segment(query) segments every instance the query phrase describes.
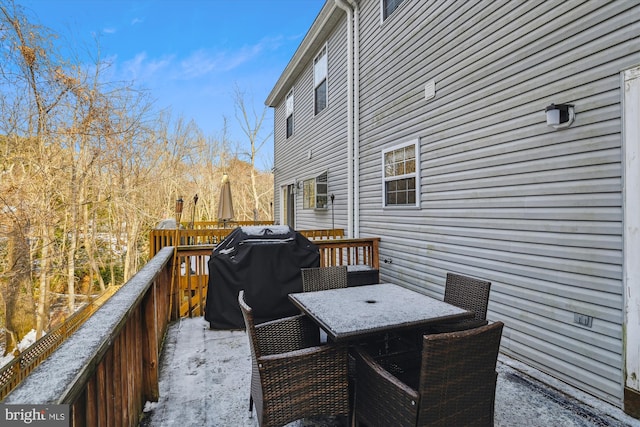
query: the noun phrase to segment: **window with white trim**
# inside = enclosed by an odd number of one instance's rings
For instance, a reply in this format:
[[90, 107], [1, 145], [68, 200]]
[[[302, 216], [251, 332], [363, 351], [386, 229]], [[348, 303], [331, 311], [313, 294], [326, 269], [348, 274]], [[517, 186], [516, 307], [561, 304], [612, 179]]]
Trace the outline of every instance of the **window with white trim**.
[[314, 114], [318, 114], [327, 107], [327, 94], [328, 90], [327, 85], [328, 63], [327, 56], [327, 48], [325, 46], [314, 60]]
[[293, 119], [294, 101], [293, 94], [293, 90], [287, 95], [286, 102], [286, 139], [292, 136], [294, 128]]
[[409, 143], [393, 147], [382, 152], [383, 172], [383, 206], [388, 207], [396, 206], [413, 207], [419, 207], [419, 201], [419, 144], [418, 140], [414, 140]]
[[382, 17], [383, 21], [387, 19], [400, 5], [404, 0], [381, 0], [382, 10]]
[[327, 209], [328, 205], [328, 193], [327, 195], [328, 186], [327, 171], [317, 176], [303, 181], [303, 209], [311, 209], [322, 210]]

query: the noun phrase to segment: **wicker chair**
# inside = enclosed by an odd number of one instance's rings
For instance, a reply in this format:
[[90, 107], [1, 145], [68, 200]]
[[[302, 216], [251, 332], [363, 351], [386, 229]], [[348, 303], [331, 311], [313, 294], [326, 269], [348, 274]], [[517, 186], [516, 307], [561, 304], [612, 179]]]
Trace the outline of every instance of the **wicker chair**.
[[444, 301], [475, 313], [474, 318], [435, 325], [428, 329], [427, 333], [440, 333], [457, 331], [474, 328], [488, 324], [486, 317], [490, 291], [491, 286], [491, 282], [473, 278], [467, 276], [451, 273], [447, 273], [445, 286]]
[[496, 322], [478, 328], [449, 333], [423, 336], [423, 350], [376, 357], [359, 347], [356, 352], [356, 365], [357, 373], [355, 407], [356, 425], [364, 424], [369, 427], [436, 426], [493, 426], [495, 395], [497, 377], [496, 366], [503, 323]]
[[298, 419], [322, 415], [348, 415], [349, 408], [347, 374], [347, 347], [332, 345], [318, 346], [319, 339], [318, 327], [304, 315], [299, 315], [255, 325], [251, 307], [244, 301], [244, 291], [240, 291], [238, 298], [239, 304], [243, 315], [249, 340], [252, 358], [252, 371], [249, 409], [252, 414], [255, 402], [259, 425], [263, 427], [272, 426], [281, 426]]
[[301, 270], [303, 287], [303, 292], [308, 292], [326, 290], [330, 289], [345, 288], [347, 287], [347, 267], [343, 265], [344, 266], [334, 266], [311, 268], [302, 268]]

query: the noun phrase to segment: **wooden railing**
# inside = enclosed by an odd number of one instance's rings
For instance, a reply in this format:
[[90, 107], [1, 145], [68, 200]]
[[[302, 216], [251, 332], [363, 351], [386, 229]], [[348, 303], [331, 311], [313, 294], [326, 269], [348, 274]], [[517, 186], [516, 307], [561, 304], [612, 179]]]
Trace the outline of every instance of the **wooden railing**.
[[272, 225], [275, 223], [272, 221], [226, 221], [228, 222], [220, 221], [201, 221], [197, 222], [191, 223], [180, 222], [186, 228], [200, 229], [219, 228], [228, 228], [232, 230], [237, 227], [242, 226], [267, 225]]
[[[176, 247], [175, 260], [176, 270], [172, 273], [175, 291], [172, 292], [176, 303], [172, 311], [172, 317], [193, 317], [204, 316], [205, 304], [208, 286], [209, 276], [207, 263], [215, 245], [199, 245], [191, 246], [187, 245]], [[379, 269], [378, 249], [380, 238], [350, 239], [332, 239], [326, 238], [321, 240], [313, 240], [319, 249], [321, 266], [342, 265], [352, 265], [367, 266], [375, 270]]]
[[320, 266], [349, 265], [364, 265], [376, 270], [379, 270], [379, 246], [380, 238], [360, 238], [358, 239], [336, 239], [317, 241], [313, 242], [319, 247], [320, 255]]
[[71, 409], [70, 426], [137, 426], [145, 401], [158, 401], [159, 355], [170, 317], [170, 286], [174, 255], [172, 246], [163, 249], [86, 321], [4, 399], [3, 403], [33, 405], [69, 404]]
[[204, 316], [204, 312], [208, 285], [208, 261], [215, 245], [198, 245], [196, 246], [178, 246], [175, 256], [176, 258], [174, 264], [176, 267], [173, 272], [173, 282], [176, 288], [173, 296], [175, 303], [172, 313], [172, 317], [193, 317]]
[[93, 314], [107, 300], [119, 289], [119, 286], [110, 286], [106, 291], [69, 317], [60, 325], [49, 332], [20, 353], [10, 362], [6, 365], [0, 368], [0, 401], [2, 401], [10, 391], [14, 388], [32, 371], [51, 354]]
[[234, 229], [213, 228], [209, 229], [182, 229], [178, 230], [164, 229], [155, 229], [150, 231], [150, 241], [149, 258], [151, 258], [163, 248], [169, 246], [176, 246], [193, 245], [215, 245], [224, 239]]
[[191, 224], [182, 222], [181, 224], [184, 228], [178, 230], [174, 229], [155, 229], [151, 230], [149, 235], [150, 241], [149, 258], [152, 258], [161, 249], [167, 246], [186, 245], [199, 245], [216, 244], [223, 240], [227, 235], [237, 227], [242, 226], [269, 225], [274, 223], [271, 221], [231, 221], [227, 222], [207, 221], [202, 221]]
[[317, 240], [338, 239], [344, 238], [344, 229], [311, 229], [309, 230], [298, 230], [298, 232], [309, 239], [313, 240]]
[[[214, 245], [220, 242], [230, 233], [235, 229], [238, 223], [232, 223], [233, 227], [221, 228], [214, 228], [213, 226], [218, 223], [210, 223], [202, 222], [195, 225], [193, 229], [154, 229], [150, 231], [149, 236], [150, 242], [149, 257], [151, 258], [162, 248], [168, 246], [174, 246], [178, 242], [178, 246], [189, 245]], [[317, 240], [344, 238], [344, 229], [314, 229], [312, 230], [298, 230], [301, 234], [310, 239]], [[270, 225], [250, 222], [249, 224], [239, 224], [242, 225]], [[207, 228], [201, 224], [211, 224], [213, 227]]]

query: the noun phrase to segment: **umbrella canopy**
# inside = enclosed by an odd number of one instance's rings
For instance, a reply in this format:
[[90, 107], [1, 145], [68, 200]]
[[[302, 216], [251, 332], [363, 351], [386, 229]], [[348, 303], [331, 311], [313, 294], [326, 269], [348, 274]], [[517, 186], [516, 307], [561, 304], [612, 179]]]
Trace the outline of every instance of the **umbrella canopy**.
[[232, 197], [230, 183], [226, 172], [223, 176], [218, 208], [218, 220], [223, 221], [228, 221], [234, 218], [234, 214]]

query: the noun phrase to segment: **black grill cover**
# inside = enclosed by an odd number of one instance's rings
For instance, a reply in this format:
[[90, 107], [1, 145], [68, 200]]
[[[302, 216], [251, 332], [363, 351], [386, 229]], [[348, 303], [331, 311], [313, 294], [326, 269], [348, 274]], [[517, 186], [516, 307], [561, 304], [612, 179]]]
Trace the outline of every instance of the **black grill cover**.
[[211, 329], [244, 329], [244, 321], [237, 301], [239, 291], [244, 289], [246, 302], [253, 308], [255, 322], [259, 323], [280, 318], [299, 314], [299, 310], [288, 300], [288, 293], [302, 292], [301, 268], [319, 266], [319, 249], [305, 237], [288, 226], [252, 226], [236, 228], [215, 248], [208, 262], [209, 277], [205, 311], [205, 320], [209, 321]]

